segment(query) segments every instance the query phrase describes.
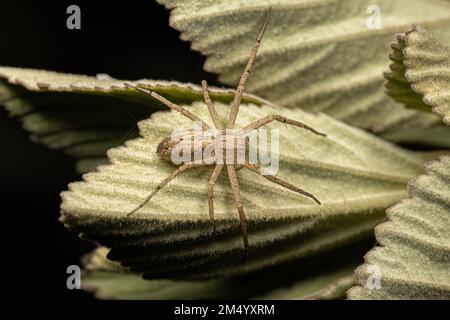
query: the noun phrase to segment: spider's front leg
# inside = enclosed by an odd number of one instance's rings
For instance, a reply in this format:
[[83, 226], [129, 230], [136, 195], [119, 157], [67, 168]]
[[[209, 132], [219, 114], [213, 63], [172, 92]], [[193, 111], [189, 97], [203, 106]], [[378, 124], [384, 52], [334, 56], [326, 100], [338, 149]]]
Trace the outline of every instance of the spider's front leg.
[[313, 128], [303, 123], [296, 120], [290, 119], [280, 115], [271, 115], [264, 117], [250, 124], [243, 128], [246, 131], [250, 131], [255, 130], [274, 121], [277, 121], [282, 123], [289, 124], [308, 130], [318, 135], [325, 136], [326, 138], [326, 134], [317, 131]]
[[208, 85], [206, 80], [202, 80], [202, 86], [203, 90], [204, 100], [208, 108], [210, 116], [213, 121], [214, 125], [216, 129], [220, 129], [221, 128], [220, 121], [218, 114], [211, 99], [209, 94]]

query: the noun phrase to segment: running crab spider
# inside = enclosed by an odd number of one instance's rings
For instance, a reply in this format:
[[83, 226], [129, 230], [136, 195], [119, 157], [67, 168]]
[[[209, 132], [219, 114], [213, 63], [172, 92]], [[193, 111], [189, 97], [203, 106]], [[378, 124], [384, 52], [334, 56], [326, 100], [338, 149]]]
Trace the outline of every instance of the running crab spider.
[[[213, 196], [214, 187], [225, 166], [226, 167], [233, 192], [236, 208], [237, 206], [242, 233], [245, 258], [248, 247], [248, 235], [247, 224], [236, 171], [242, 168], [247, 169], [261, 176], [274, 183], [310, 198], [318, 204], [322, 203], [312, 194], [274, 176], [264, 174], [259, 165], [247, 163], [238, 166], [234, 161], [230, 164], [225, 158], [220, 162], [211, 163], [211, 159], [204, 159], [200, 162], [192, 161], [188, 161], [184, 163], [158, 184], [154, 190], [143, 200], [141, 204], [129, 213], [128, 217], [143, 207], [151, 200], [154, 195], [178, 175], [192, 168], [207, 166], [215, 166], [207, 185], [208, 195], [209, 216], [213, 227], [213, 233], [215, 230]], [[218, 114], [210, 97], [207, 82], [203, 79], [202, 84], [204, 99], [215, 128], [225, 137], [234, 128], [246, 82], [252, 70], [257, 52], [268, 24], [269, 10], [266, 14], [261, 28], [244, 71], [240, 79], [231, 107], [227, 123], [224, 129], [220, 123]], [[202, 131], [211, 129], [209, 125], [197, 116], [188, 110], [173, 103], [155, 92], [150, 91], [144, 88], [126, 83], [125, 85], [150, 95], [171, 109], [176, 111], [193, 121], [200, 124], [202, 129], [200, 135], [201, 148], [206, 148], [210, 141], [201, 140], [204, 136]], [[272, 122], [276, 121], [308, 130], [316, 135], [327, 136], [301, 122], [278, 115], [268, 115], [240, 129], [247, 133], [258, 129]], [[173, 140], [170, 136], [159, 143], [156, 153], [159, 157], [167, 160], [172, 161], [171, 156], [174, 147], [183, 140], [183, 136], [178, 140]], [[196, 133], [188, 132], [184, 137], [185, 141], [196, 141], [194, 136]], [[222, 151], [223, 156], [228, 152], [235, 153], [236, 149], [228, 150], [226, 145]]]

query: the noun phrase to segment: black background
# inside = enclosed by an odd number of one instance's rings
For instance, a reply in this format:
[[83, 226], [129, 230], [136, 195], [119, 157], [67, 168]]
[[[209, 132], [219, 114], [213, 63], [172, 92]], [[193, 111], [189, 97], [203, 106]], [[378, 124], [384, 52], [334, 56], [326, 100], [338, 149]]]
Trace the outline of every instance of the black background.
[[[151, 0], [115, 2], [105, 1], [57, 1], [48, 4], [42, 1], [2, 0], [0, 4], [0, 65], [43, 69], [92, 75], [103, 72], [120, 79], [136, 79], [145, 78], [175, 80], [198, 83], [203, 79], [217, 85], [214, 75], [205, 73], [202, 69], [204, 58], [198, 53], [190, 50], [190, 44], [179, 40], [179, 32], [169, 27], [169, 12], [162, 6]], [[80, 179], [74, 169], [74, 159], [30, 141], [28, 133], [22, 129], [19, 121], [9, 119], [4, 109], [0, 107], [0, 176], [2, 248], [2, 289], [15, 297], [50, 300], [59, 299], [92, 299], [91, 295], [78, 290], [68, 290], [66, 286], [66, 269], [68, 265], [79, 264], [79, 258], [94, 245], [79, 239], [77, 235], [69, 232], [58, 221], [60, 200], [59, 193], [66, 188], [68, 183]], [[72, 3], [81, 7], [81, 30], [67, 30], [66, 25], [66, 9]]]

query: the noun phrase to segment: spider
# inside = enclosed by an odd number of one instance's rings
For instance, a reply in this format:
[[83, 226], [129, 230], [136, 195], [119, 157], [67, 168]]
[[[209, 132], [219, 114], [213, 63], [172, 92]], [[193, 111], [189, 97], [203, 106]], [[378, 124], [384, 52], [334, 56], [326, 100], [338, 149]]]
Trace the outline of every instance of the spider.
[[[224, 168], [227, 170], [233, 193], [240, 221], [245, 256], [248, 249], [248, 229], [236, 171], [243, 168], [251, 171], [274, 183], [310, 198], [318, 204], [322, 204], [314, 195], [272, 175], [263, 174], [260, 166], [246, 162], [239, 166], [233, 161], [225, 159], [226, 153], [235, 154], [236, 150], [227, 145], [221, 150], [224, 157], [220, 162], [215, 159], [205, 159], [201, 161], [187, 161], [181, 165], [166, 178], [160, 182], [152, 192], [144, 199], [142, 203], [127, 215], [130, 216], [148, 203], [154, 195], [178, 175], [194, 167], [215, 166], [207, 185], [209, 215], [213, 231], [215, 231], [213, 196], [214, 187]], [[245, 84], [252, 70], [258, 49], [268, 24], [269, 10], [265, 15], [264, 20], [244, 71], [239, 81], [225, 128], [220, 123], [218, 114], [210, 97], [207, 82], [203, 80], [202, 85], [204, 100], [216, 130], [220, 131], [224, 138], [231, 134], [229, 130], [234, 128], [244, 90]], [[192, 141], [199, 141], [202, 149], [212, 146], [213, 140], [204, 138], [203, 130], [207, 130], [211, 127], [197, 116], [188, 110], [171, 102], [157, 93], [144, 88], [126, 83], [125, 85], [150, 95], [168, 107], [195, 122], [200, 124], [202, 129], [198, 132], [189, 131], [183, 136], [178, 139], [167, 137], [158, 144], [156, 152], [159, 157], [172, 162], [171, 155], [176, 145], [182, 142], [196, 143]], [[288, 124], [308, 130], [317, 135], [326, 136], [303, 123], [280, 115], [268, 115], [242, 128], [244, 132], [248, 133], [258, 129], [274, 121]], [[236, 139], [234, 135], [231, 139]]]

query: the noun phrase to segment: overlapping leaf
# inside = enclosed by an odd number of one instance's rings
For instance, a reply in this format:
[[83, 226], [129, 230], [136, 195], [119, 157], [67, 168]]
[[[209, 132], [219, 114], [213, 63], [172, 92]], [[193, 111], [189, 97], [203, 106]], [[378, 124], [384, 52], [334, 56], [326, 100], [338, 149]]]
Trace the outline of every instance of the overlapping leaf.
[[[258, 55], [255, 68], [247, 89], [280, 105], [324, 112], [347, 123], [395, 138], [407, 137], [397, 132], [408, 128], [421, 129], [440, 124], [438, 117], [404, 108], [385, 95], [382, 88], [383, 78], [382, 74], [387, 64], [388, 44], [395, 32], [400, 32], [413, 23], [424, 24], [443, 39], [450, 39], [450, 2], [438, 0], [356, 0], [329, 1], [291, 0], [212, 1], [204, 0], [157, 0], [171, 10], [170, 25], [181, 31], [181, 39], [192, 42], [192, 48], [201, 52], [208, 57], [205, 64], [205, 69], [220, 75], [219, 79], [226, 84], [236, 84], [242, 71], [259, 28], [265, 11], [271, 6], [272, 12], [268, 28]], [[420, 137], [429, 134], [425, 129]], [[381, 28], [376, 28], [378, 17]]]
[[[366, 255], [366, 262], [355, 271], [359, 285], [347, 292], [350, 299], [450, 299], [450, 156], [442, 156], [439, 161], [433, 161], [426, 164], [427, 174], [411, 181], [408, 186], [410, 197], [387, 210], [389, 221], [376, 227], [376, 237], [380, 244]], [[448, 123], [449, 92], [450, 88], [449, 51], [422, 27], [414, 26], [408, 31], [397, 36], [398, 42], [392, 45], [393, 51], [391, 58], [394, 62], [386, 76], [388, 80], [386, 87], [389, 94], [409, 107], [429, 111], [432, 106], [434, 112], [442, 115], [444, 122]], [[442, 139], [450, 140], [450, 136], [442, 133]]]
[[[32, 133], [33, 139], [77, 158], [79, 171], [84, 172], [93, 170], [98, 164], [106, 162], [106, 150], [119, 145], [129, 138], [136, 137], [138, 132], [136, 125], [138, 121], [148, 117], [152, 112], [163, 109], [160, 102], [125, 86], [124, 81], [105, 77], [93, 77], [58, 73], [40, 70], [0, 67], [0, 104], [6, 107], [11, 116], [19, 118], [23, 123], [24, 128]], [[173, 101], [181, 103], [189, 103], [203, 99], [201, 88], [195, 85], [164, 81], [141, 80], [128, 82], [137, 84], [160, 93]], [[211, 88], [213, 98], [222, 101], [230, 101], [233, 95], [230, 90]], [[247, 94], [243, 99], [255, 103], [261, 103], [262, 99]]]
[[277, 289], [257, 298], [273, 300], [273, 299], [278, 300], [333, 300], [345, 298], [345, 293], [354, 283], [354, 275], [350, 272], [354, 267], [353, 266], [345, 268], [332, 270], [329, 274], [313, 277], [295, 282], [286, 288]]
[[[386, 86], [388, 94], [398, 101], [403, 103], [410, 108], [415, 108], [424, 111], [432, 111], [443, 117], [445, 123], [450, 124], [450, 49], [442, 45], [434, 36], [421, 26], [413, 26], [410, 30], [397, 36], [397, 42], [392, 45], [393, 51], [390, 56], [393, 62], [390, 67], [390, 71], [385, 75], [388, 80]], [[446, 138], [450, 141], [450, 133]]]
[[[300, 277], [302, 269], [297, 267], [294, 272], [285, 272], [287, 268], [269, 271], [270, 277], [267, 272], [262, 272], [248, 276], [234, 277], [228, 277], [199, 281], [153, 280], [144, 280], [140, 274], [131, 273], [116, 263], [109, 261], [106, 257], [107, 249], [102, 247], [97, 249], [85, 258], [86, 262], [85, 269], [81, 283], [84, 290], [95, 293], [96, 297], [102, 299], [128, 299], [139, 300], [152, 299], [231, 299], [255, 297], [259, 299], [333, 299], [345, 297], [345, 292], [353, 283], [352, 267], [341, 267], [329, 274], [323, 275], [321, 274], [299, 280], [276, 289], [269, 289], [286, 281], [285, 276], [288, 274]], [[259, 292], [265, 292], [262, 296]]]
[[427, 173], [410, 182], [408, 187], [411, 198], [402, 201], [388, 210], [388, 217], [389, 221], [376, 227], [376, 236], [380, 245], [371, 250], [365, 257], [366, 263], [356, 270], [357, 279], [359, 286], [352, 288], [347, 295], [352, 299], [450, 299], [450, 156], [443, 156], [440, 160], [431, 162], [426, 165]]
[[[382, 219], [384, 210], [405, 195], [405, 182], [422, 171], [422, 160], [411, 154], [360, 130], [345, 125], [323, 114], [311, 115], [296, 109], [287, 109], [268, 106], [242, 105], [237, 124], [241, 126], [269, 114], [280, 113], [287, 117], [300, 120], [327, 134], [327, 138], [296, 128], [287, 128], [280, 124], [271, 124], [270, 128], [280, 128], [280, 170], [278, 176], [316, 195], [324, 204], [318, 205], [309, 199], [285, 190], [246, 170], [239, 171], [239, 180], [249, 225], [249, 252], [246, 263], [242, 264], [242, 237], [231, 190], [226, 174], [222, 176], [216, 188], [215, 204], [218, 227], [216, 234], [211, 239], [207, 200], [207, 181], [213, 169], [196, 168], [178, 177], [156, 195], [149, 204], [129, 218], [125, 215], [136, 207], [162, 179], [174, 170], [175, 166], [157, 157], [155, 150], [158, 143], [176, 128], [191, 128], [192, 123], [177, 113], [159, 112], [139, 124], [142, 138], [127, 142], [126, 146], [110, 150], [108, 154], [112, 164], [100, 167], [97, 172], [84, 175], [84, 181], [71, 184], [68, 191], [62, 194], [62, 221], [70, 228], [112, 249], [108, 257], [118, 261], [149, 278], [200, 278], [245, 273], [337, 247], [371, 233], [374, 225]], [[204, 119], [208, 119], [207, 110], [203, 103], [195, 103], [189, 108]], [[225, 117], [229, 107], [218, 103], [219, 114]]]

